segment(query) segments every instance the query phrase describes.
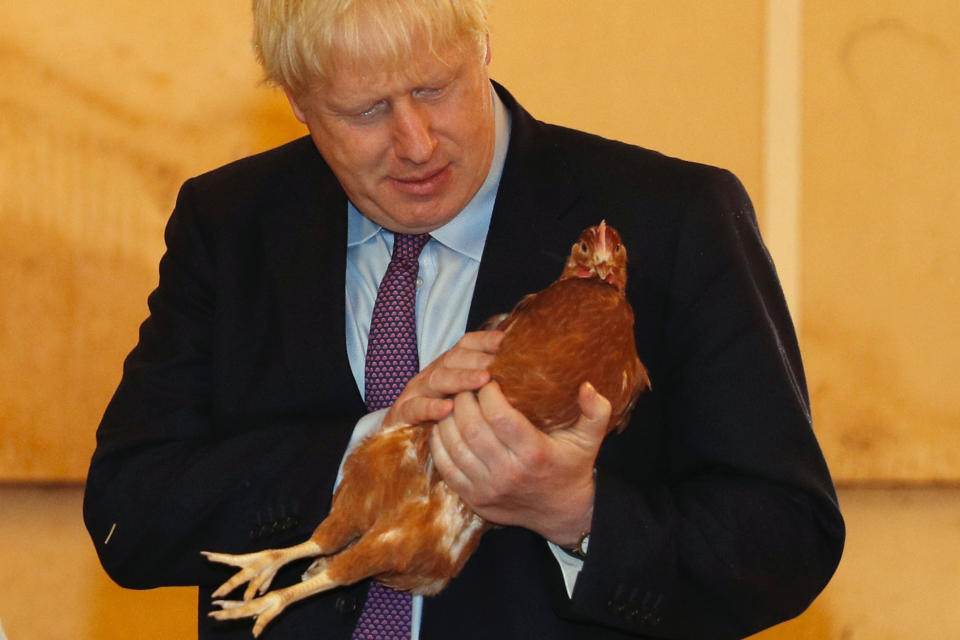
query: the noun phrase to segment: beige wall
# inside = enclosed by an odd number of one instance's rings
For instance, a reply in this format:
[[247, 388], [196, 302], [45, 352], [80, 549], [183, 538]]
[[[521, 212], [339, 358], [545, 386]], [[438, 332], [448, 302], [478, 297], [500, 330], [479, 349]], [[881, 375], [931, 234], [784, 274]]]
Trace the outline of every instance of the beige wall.
[[[138, 323], [146, 316], [145, 297], [156, 283], [156, 264], [162, 251], [162, 230], [180, 183], [191, 175], [301, 134], [280, 95], [255, 85], [259, 74], [249, 49], [247, 2], [226, 1], [143, 3], [136, 0], [41, 0], [9, 7], [0, 26], [0, 110], [0, 355], [0, 479], [82, 479], [93, 445], [93, 430], [117, 381], [122, 358], [135, 342]], [[508, 85], [537, 116], [734, 169], [757, 198], [763, 191], [760, 183], [762, 84], [762, 5], [758, 0], [733, 2], [736, 12], [689, 0], [664, 11], [659, 3], [606, 0], [571, 4], [561, 13], [547, 0], [494, 3], [494, 76]]]
[[[834, 580], [806, 613], [793, 620], [753, 636], [752, 640], [949, 640], [960, 638], [960, 616], [956, 615], [960, 589], [960, 520], [958, 516], [960, 489], [904, 489], [894, 490], [846, 488], [840, 490], [840, 502], [848, 522], [848, 547]], [[196, 589], [180, 587], [140, 591], [123, 590], [112, 583], [102, 571], [79, 519], [81, 496], [80, 487], [0, 487], [0, 502], [6, 517], [0, 519], [0, 623], [11, 640], [185, 640], [196, 637]]]
[[805, 5], [803, 155], [803, 207], [800, 227], [803, 295], [802, 336], [812, 393], [815, 422], [835, 473], [845, 479], [960, 480], [960, 380], [955, 369], [960, 357], [960, 70], [960, 5], [953, 0], [905, 3], [888, 0], [841, 2], [810, 0]]
[[[952, 366], [960, 355], [959, 228], [954, 219], [960, 205], [960, 63], [954, 43], [960, 40], [960, 11], [952, 0], [911, 3], [738, 0], [726, 3], [598, 0], [570, 4], [557, 13], [551, 0], [494, 2], [493, 72], [539, 117], [735, 170], [751, 192], [801, 330], [818, 432], [836, 477], [851, 480], [956, 480], [960, 474], [960, 412]], [[93, 429], [118, 379], [121, 359], [134, 343], [162, 248], [162, 230], [179, 185], [188, 176], [301, 134], [279, 94], [257, 86], [258, 71], [249, 50], [247, 4], [224, 0], [147, 6], [134, 0], [43, 0], [6, 9], [0, 28], [0, 422], [0, 478], [81, 480], [93, 445]]]
[[256, 87], [258, 72], [249, 50], [247, 4], [228, 1], [146, 3], [135, 0], [42, 0], [24, 3], [4, 3], [0, 25], [0, 381], [0, 479], [82, 479], [93, 447], [94, 428], [119, 378], [121, 360], [135, 342], [138, 325], [146, 315], [146, 295], [156, 284], [157, 262], [162, 251], [162, 231], [181, 181], [191, 175], [298, 135], [300, 130], [279, 96]]
[[[955, 221], [960, 205], [960, 6], [955, 1], [693, 0], [595, 0], [565, 3], [545, 0], [495, 0], [492, 72], [538, 117], [735, 170], [752, 194], [799, 325], [818, 435], [836, 477], [844, 482], [947, 483], [960, 481], [960, 390], [951, 366], [960, 358], [960, 228]], [[189, 176], [302, 134], [280, 95], [257, 86], [258, 73], [249, 50], [247, 1], [142, 3], [138, 0], [39, 0], [3, 5], [0, 31], [0, 481], [82, 481], [100, 414], [118, 380], [122, 357], [133, 346], [163, 246], [161, 233], [180, 183]], [[771, 638], [939, 638], [959, 635], [947, 602], [956, 602], [957, 538], [958, 493], [950, 489], [869, 493], [850, 488], [841, 497], [854, 526], [839, 577], [805, 617], [764, 635]], [[78, 489], [0, 489], [0, 617], [11, 639], [129, 637], [118, 631], [143, 615], [157, 615], [157, 637], [181, 637], [193, 628], [190, 591], [123, 592], [99, 572], [79, 524]], [[30, 562], [57, 566], [20, 586], [8, 577], [29, 574]], [[63, 608], [55, 625], [44, 621], [52, 598]]]

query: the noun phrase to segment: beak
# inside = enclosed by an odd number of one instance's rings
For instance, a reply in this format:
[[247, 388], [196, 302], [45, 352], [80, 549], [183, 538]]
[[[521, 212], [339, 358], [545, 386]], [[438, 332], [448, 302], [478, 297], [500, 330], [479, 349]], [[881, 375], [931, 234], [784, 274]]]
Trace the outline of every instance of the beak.
[[593, 256], [594, 272], [603, 280], [607, 280], [612, 274], [613, 269], [612, 264], [612, 254], [606, 243], [601, 241], [600, 245], [596, 248]]

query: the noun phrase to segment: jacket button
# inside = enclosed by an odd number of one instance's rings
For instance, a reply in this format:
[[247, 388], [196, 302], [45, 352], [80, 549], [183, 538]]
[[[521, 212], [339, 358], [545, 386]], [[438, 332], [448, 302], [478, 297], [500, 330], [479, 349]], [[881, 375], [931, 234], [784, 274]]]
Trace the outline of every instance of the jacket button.
[[339, 596], [335, 602], [335, 609], [342, 614], [351, 614], [357, 611], [358, 607], [358, 601], [356, 597], [350, 596]]
[[626, 608], [626, 604], [622, 602], [618, 602], [613, 600], [609, 600], [607, 604], [608, 609], [613, 613], [617, 615], [622, 615]]

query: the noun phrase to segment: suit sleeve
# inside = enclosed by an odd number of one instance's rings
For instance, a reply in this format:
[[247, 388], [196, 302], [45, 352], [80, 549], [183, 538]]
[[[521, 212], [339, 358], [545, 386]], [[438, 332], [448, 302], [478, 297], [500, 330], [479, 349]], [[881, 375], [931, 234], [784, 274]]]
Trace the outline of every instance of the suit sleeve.
[[[352, 427], [304, 410], [266, 416], [248, 415], [241, 420], [230, 420], [217, 408], [215, 372], [224, 366], [215, 356], [219, 328], [224, 321], [217, 281], [216, 234], [213, 223], [195, 214], [189, 181], [182, 190], [166, 231], [167, 250], [161, 262], [159, 285], [149, 298], [150, 315], [141, 327], [139, 342], [125, 362], [122, 380], [101, 421], [84, 495], [84, 519], [102, 563], [111, 577], [123, 587], [140, 588], [174, 585], [209, 585], [221, 582], [231, 571], [211, 565], [198, 553], [202, 550], [234, 552], [305, 538], [325, 512], [341, 452]], [[338, 447], [331, 447], [323, 433], [339, 433]]]
[[[813, 432], [805, 382], [796, 339], [774, 268], [762, 243], [751, 204], [740, 183], [728, 172], [711, 170], [703, 192], [683, 214], [664, 309], [663, 336], [650, 400], [662, 421], [656, 473], [643, 473], [599, 462], [591, 548], [577, 582], [570, 608], [571, 614], [637, 634], [668, 638], [740, 638], [799, 614], [825, 586], [839, 562], [845, 532], [831, 479]], [[643, 412], [637, 413], [628, 430], [647, 430]]]

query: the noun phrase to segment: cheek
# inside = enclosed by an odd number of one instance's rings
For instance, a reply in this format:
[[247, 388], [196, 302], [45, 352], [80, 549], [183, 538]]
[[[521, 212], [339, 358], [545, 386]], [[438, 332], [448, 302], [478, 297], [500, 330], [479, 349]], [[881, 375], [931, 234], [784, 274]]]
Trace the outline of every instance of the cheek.
[[482, 98], [471, 96], [444, 105], [434, 113], [434, 131], [441, 139], [445, 138], [450, 140], [459, 148], [468, 152], [480, 152], [488, 142], [488, 138], [493, 135], [492, 112], [484, 108]]
[[315, 141], [323, 156], [328, 163], [341, 180], [360, 182], [368, 180], [380, 165], [385, 154], [383, 146], [378, 141], [362, 136], [345, 136], [338, 139], [332, 144], [324, 144], [325, 140]]

